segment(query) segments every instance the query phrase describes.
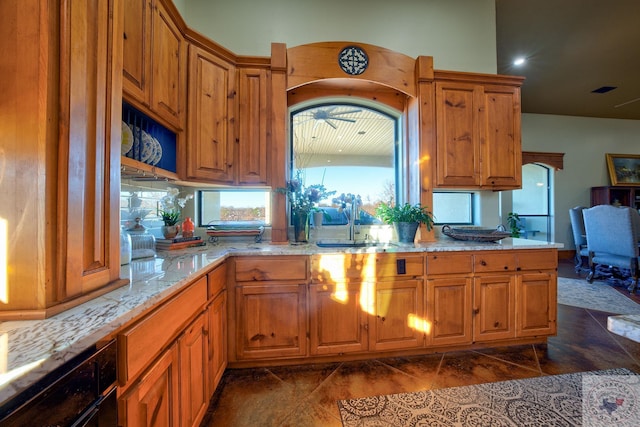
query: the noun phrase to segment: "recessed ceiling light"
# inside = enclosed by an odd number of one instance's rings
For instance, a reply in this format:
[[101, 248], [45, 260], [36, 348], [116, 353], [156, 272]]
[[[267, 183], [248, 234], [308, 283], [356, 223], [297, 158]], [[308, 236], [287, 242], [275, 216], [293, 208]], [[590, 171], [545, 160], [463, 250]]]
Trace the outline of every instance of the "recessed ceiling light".
[[526, 58], [524, 57], [518, 57], [513, 61], [513, 65], [517, 66], [521, 66], [526, 62]]

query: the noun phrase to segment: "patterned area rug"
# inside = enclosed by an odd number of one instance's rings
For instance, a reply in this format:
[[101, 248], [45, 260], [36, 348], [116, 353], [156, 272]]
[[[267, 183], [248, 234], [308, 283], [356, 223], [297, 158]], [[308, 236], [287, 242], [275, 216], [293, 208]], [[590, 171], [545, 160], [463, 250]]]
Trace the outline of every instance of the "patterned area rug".
[[640, 426], [640, 376], [624, 368], [608, 370], [540, 377], [475, 385], [337, 401], [341, 418], [344, 427], [360, 427], [461, 426], [608, 426]]
[[584, 279], [572, 279], [560, 277], [558, 280], [558, 303], [572, 306], [592, 309], [615, 314], [640, 314], [640, 305], [616, 291], [607, 283], [600, 281], [596, 281], [589, 283]]

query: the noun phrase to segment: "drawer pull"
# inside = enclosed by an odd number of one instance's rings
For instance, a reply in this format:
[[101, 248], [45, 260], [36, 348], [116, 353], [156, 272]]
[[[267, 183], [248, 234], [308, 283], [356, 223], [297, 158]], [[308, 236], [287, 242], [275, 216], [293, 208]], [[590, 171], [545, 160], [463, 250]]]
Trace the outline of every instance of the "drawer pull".
[[259, 341], [264, 339], [267, 337], [263, 334], [256, 334], [249, 340], [254, 341]]
[[487, 264], [485, 260], [481, 260], [480, 264], [483, 266], [486, 266]]

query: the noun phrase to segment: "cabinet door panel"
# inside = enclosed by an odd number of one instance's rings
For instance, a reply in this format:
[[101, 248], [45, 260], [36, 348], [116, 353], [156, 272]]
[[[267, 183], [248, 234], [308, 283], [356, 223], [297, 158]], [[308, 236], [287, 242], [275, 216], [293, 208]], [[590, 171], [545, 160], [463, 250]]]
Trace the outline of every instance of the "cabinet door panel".
[[180, 423], [178, 392], [178, 351], [175, 344], [162, 355], [140, 380], [139, 384], [127, 392], [125, 396], [120, 399], [119, 404], [121, 408], [118, 412], [124, 415], [120, 421], [125, 426], [148, 427], [178, 427]]
[[148, 105], [149, 99], [150, 54], [151, 16], [150, 4], [149, 0], [124, 0], [124, 30], [123, 37], [124, 41], [123, 52], [123, 90], [138, 100], [144, 105]]
[[522, 164], [521, 143], [519, 88], [505, 87], [485, 86], [483, 95], [485, 110], [483, 115], [482, 132], [486, 139], [482, 145], [482, 185], [497, 187], [519, 187], [521, 183]]
[[232, 65], [199, 48], [192, 46], [190, 50], [189, 67], [189, 116], [187, 154], [187, 174], [189, 178], [225, 183], [234, 183], [234, 136], [232, 124], [234, 120], [233, 107], [235, 100], [235, 70]]
[[427, 321], [430, 328], [427, 343], [434, 346], [443, 345], [472, 343], [472, 311], [471, 307], [472, 297], [472, 277], [447, 277], [427, 281]]
[[209, 307], [208, 312], [208, 334], [209, 340], [208, 353], [209, 383], [208, 385], [209, 395], [213, 394], [222, 377], [227, 364], [227, 294], [224, 290], [212, 303]]
[[268, 184], [267, 172], [271, 154], [268, 145], [267, 137], [268, 133], [268, 110], [267, 87], [269, 82], [267, 69], [239, 69], [239, 88], [238, 92], [239, 116], [238, 157], [238, 184]]
[[297, 285], [281, 284], [277, 284], [236, 287], [236, 317], [237, 339], [236, 346], [239, 359], [297, 356], [306, 355], [306, 318], [307, 314], [306, 305], [306, 284]]
[[555, 272], [543, 272], [541, 273], [533, 273], [523, 274], [518, 277], [516, 301], [518, 305], [516, 313], [517, 319], [517, 336], [523, 337], [532, 336], [542, 336], [553, 335], [556, 333], [557, 297], [557, 277]]
[[198, 426], [207, 408], [208, 400], [208, 386], [206, 378], [208, 360], [207, 355], [207, 347], [205, 331], [205, 315], [199, 315], [178, 340], [179, 352], [180, 380], [180, 416], [183, 426]]
[[480, 341], [506, 339], [515, 337], [515, 290], [514, 275], [501, 275], [477, 277], [474, 280], [474, 341]]
[[436, 184], [443, 186], [480, 186], [480, 157], [479, 124], [478, 113], [482, 100], [477, 86], [470, 84], [437, 82], [436, 87], [436, 134], [437, 143]]
[[178, 129], [182, 129], [183, 112], [186, 93], [184, 92], [186, 81], [186, 44], [180, 32], [160, 2], [156, 2], [152, 23], [152, 53], [151, 57], [152, 81], [151, 101], [152, 109], [159, 115]]
[[335, 354], [366, 351], [368, 339], [366, 330], [368, 314], [362, 304], [362, 300], [367, 300], [366, 296], [372, 292], [373, 285], [364, 283], [337, 283], [333, 284], [310, 284], [310, 353], [314, 355], [329, 354]]
[[374, 310], [370, 327], [369, 347], [371, 351], [411, 348], [424, 346], [424, 338], [426, 330], [422, 327], [424, 323], [423, 284], [422, 280], [406, 280], [391, 282], [379, 282], [375, 283]]
[[59, 168], [58, 174], [59, 192], [59, 230], [61, 238], [57, 240], [60, 278], [57, 301], [87, 293], [119, 278], [119, 226], [118, 222], [119, 196], [120, 121], [121, 109], [120, 97], [122, 80], [120, 52], [122, 38], [112, 36], [122, 32], [119, 3], [106, 0], [74, 0], [65, 2], [65, 7], [62, 11], [61, 60], [60, 117]]

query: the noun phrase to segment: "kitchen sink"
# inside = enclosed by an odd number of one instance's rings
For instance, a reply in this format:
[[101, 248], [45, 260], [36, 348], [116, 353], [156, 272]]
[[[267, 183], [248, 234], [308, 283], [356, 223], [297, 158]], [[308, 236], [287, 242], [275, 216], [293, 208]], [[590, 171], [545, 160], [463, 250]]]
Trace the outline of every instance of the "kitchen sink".
[[389, 243], [384, 243], [376, 241], [364, 240], [358, 240], [354, 241], [350, 240], [342, 240], [337, 239], [333, 240], [321, 240], [316, 242], [317, 247], [338, 248], [352, 248], [373, 247], [389, 245]]

